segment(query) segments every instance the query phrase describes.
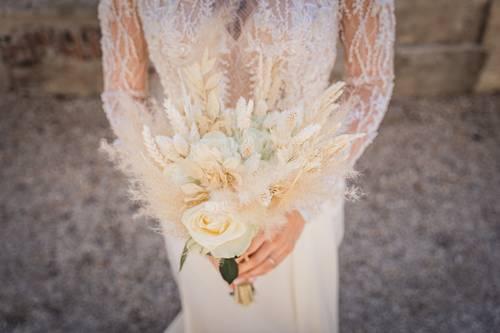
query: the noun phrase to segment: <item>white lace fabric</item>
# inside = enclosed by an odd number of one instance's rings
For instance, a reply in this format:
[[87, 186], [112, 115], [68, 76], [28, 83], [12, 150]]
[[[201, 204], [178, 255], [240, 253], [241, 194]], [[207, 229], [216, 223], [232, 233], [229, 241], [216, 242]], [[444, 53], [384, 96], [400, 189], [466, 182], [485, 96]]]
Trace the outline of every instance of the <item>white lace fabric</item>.
[[353, 165], [377, 134], [377, 130], [386, 111], [393, 89], [393, 61], [395, 24], [393, 0], [122, 0], [101, 0], [98, 9], [101, 27], [104, 77], [103, 106], [118, 140], [125, 141], [135, 135], [140, 135], [140, 129], [127, 126], [129, 118], [135, 117], [164, 130], [168, 125], [161, 123], [166, 119], [159, 119], [152, 103], [148, 103], [148, 68], [151, 61], [160, 79], [164, 94], [180, 105], [183, 89], [189, 88], [180, 68], [200, 60], [206, 47], [217, 60], [217, 65], [224, 74], [219, 95], [226, 107], [233, 107], [240, 95], [250, 99], [256, 93], [255, 82], [263, 79], [257, 71], [257, 62], [263, 57], [272, 59], [279, 77], [279, 94], [266, 101], [274, 108], [283, 110], [302, 102], [307, 109], [329, 85], [329, 79], [337, 54], [337, 40], [341, 41], [345, 54], [345, 80], [347, 84], [341, 107], [347, 108], [348, 120], [343, 131], [351, 133], [367, 133], [353, 146], [350, 158]]

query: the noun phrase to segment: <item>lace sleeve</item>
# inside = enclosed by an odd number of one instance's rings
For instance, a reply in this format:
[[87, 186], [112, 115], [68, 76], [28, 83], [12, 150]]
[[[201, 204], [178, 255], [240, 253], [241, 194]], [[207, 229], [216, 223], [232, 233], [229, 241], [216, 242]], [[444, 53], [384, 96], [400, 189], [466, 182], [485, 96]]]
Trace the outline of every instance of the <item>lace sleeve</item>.
[[342, 105], [348, 108], [348, 121], [345, 130], [350, 133], [366, 133], [365, 137], [354, 144], [352, 148], [350, 157], [352, 166], [375, 137], [379, 126], [386, 111], [392, 94], [394, 74], [393, 64], [395, 31], [394, 0], [341, 0], [341, 18], [340, 37], [343, 44], [345, 55], [346, 91]]
[[143, 117], [147, 110], [146, 102], [147, 92], [147, 81], [148, 59], [147, 49], [137, 8], [136, 0], [99, 0], [98, 13], [102, 36], [101, 41], [104, 81], [104, 90], [101, 95], [104, 110], [116, 136], [120, 139], [127, 135], [130, 130], [124, 123], [131, 124], [130, 117]]

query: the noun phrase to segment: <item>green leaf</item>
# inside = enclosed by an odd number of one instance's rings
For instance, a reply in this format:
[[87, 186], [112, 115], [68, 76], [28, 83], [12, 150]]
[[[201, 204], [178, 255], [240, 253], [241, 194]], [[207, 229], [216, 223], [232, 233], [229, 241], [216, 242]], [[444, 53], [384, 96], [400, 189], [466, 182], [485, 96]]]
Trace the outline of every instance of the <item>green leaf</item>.
[[220, 272], [224, 280], [229, 284], [230, 284], [235, 280], [238, 275], [238, 265], [235, 260], [235, 258], [230, 258], [224, 259], [224, 258], [220, 260], [219, 269]]
[[181, 255], [179, 269], [179, 273], [182, 269], [186, 259], [189, 252], [189, 246], [188, 246], [191, 240], [192, 239], [188, 239], [185, 244]]

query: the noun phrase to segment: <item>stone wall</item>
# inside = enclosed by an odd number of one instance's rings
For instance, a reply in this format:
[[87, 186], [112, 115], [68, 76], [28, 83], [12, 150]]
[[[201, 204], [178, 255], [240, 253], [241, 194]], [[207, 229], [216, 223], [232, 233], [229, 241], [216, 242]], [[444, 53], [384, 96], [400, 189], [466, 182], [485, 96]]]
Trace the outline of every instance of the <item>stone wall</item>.
[[0, 50], [8, 83], [8, 89], [38, 94], [94, 95], [101, 90], [100, 36], [95, 7], [87, 5], [73, 6], [56, 6], [52, 5], [47, 7], [23, 8], [4, 8], [0, 15]]
[[[439, 0], [429, 1], [397, 0], [396, 11], [397, 18], [396, 87], [395, 94], [401, 96], [421, 96], [450, 95], [477, 92], [494, 92], [500, 90], [500, 0]], [[0, 5], [0, 90], [14, 90], [34, 94], [97, 95], [102, 88], [99, 41], [99, 26], [96, 14], [96, 0], [17, 0], [5, 0]]]
[[487, 92], [500, 90], [500, 0], [494, 0], [489, 10], [489, 18], [483, 37], [482, 43], [487, 52], [488, 57], [480, 75], [478, 83], [475, 88], [477, 92]]
[[478, 89], [478, 81], [488, 67], [484, 65], [487, 58], [491, 59], [495, 57], [493, 48], [485, 46], [484, 35], [493, 34], [494, 24], [498, 25], [500, 18], [493, 15], [490, 9], [493, 3], [499, 4], [500, 0], [439, 0], [429, 1], [397, 0], [397, 39], [398, 43], [396, 62], [396, 94], [405, 96], [418, 95], [445, 95], [467, 93], [476, 91], [487, 92], [493, 92], [500, 89], [500, 71], [498, 67], [491, 73], [488, 85], [484, 84]]

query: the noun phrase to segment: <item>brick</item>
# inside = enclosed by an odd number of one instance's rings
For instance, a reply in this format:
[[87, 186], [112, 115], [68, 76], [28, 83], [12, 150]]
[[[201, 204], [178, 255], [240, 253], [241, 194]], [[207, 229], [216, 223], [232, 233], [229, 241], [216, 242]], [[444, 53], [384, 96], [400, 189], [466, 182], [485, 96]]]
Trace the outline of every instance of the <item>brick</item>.
[[416, 46], [398, 47], [396, 51], [396, 57], [395, 66], [396, 76], [395, 95], [402, 96], [429, 96], [450, 95], [468, 93], [473, 90], [485, 58], [484, 50], [479, 46], [472, 44], [455, 46]]
[[414, 0], [396, 0], [397, 29], [397, 40], [399, 44], [404, 44], [461, 43], [473, 43], [479, 40], [489, 0], [422, 0], [418, 1]]
[[477, 92], [488, 93], [496, 92], [500, 91], [500, 0], [494, 0], [491, 7], [484, 39], [484, 45], [488, 53], [488, 58], [481, 74], [476, 90]]
[[10, 82], [9, 73], [8, 73], [5, 65], [1, 59], [0, 60], [0, 93], [3, 93], [8, 91], [10, 87]]

